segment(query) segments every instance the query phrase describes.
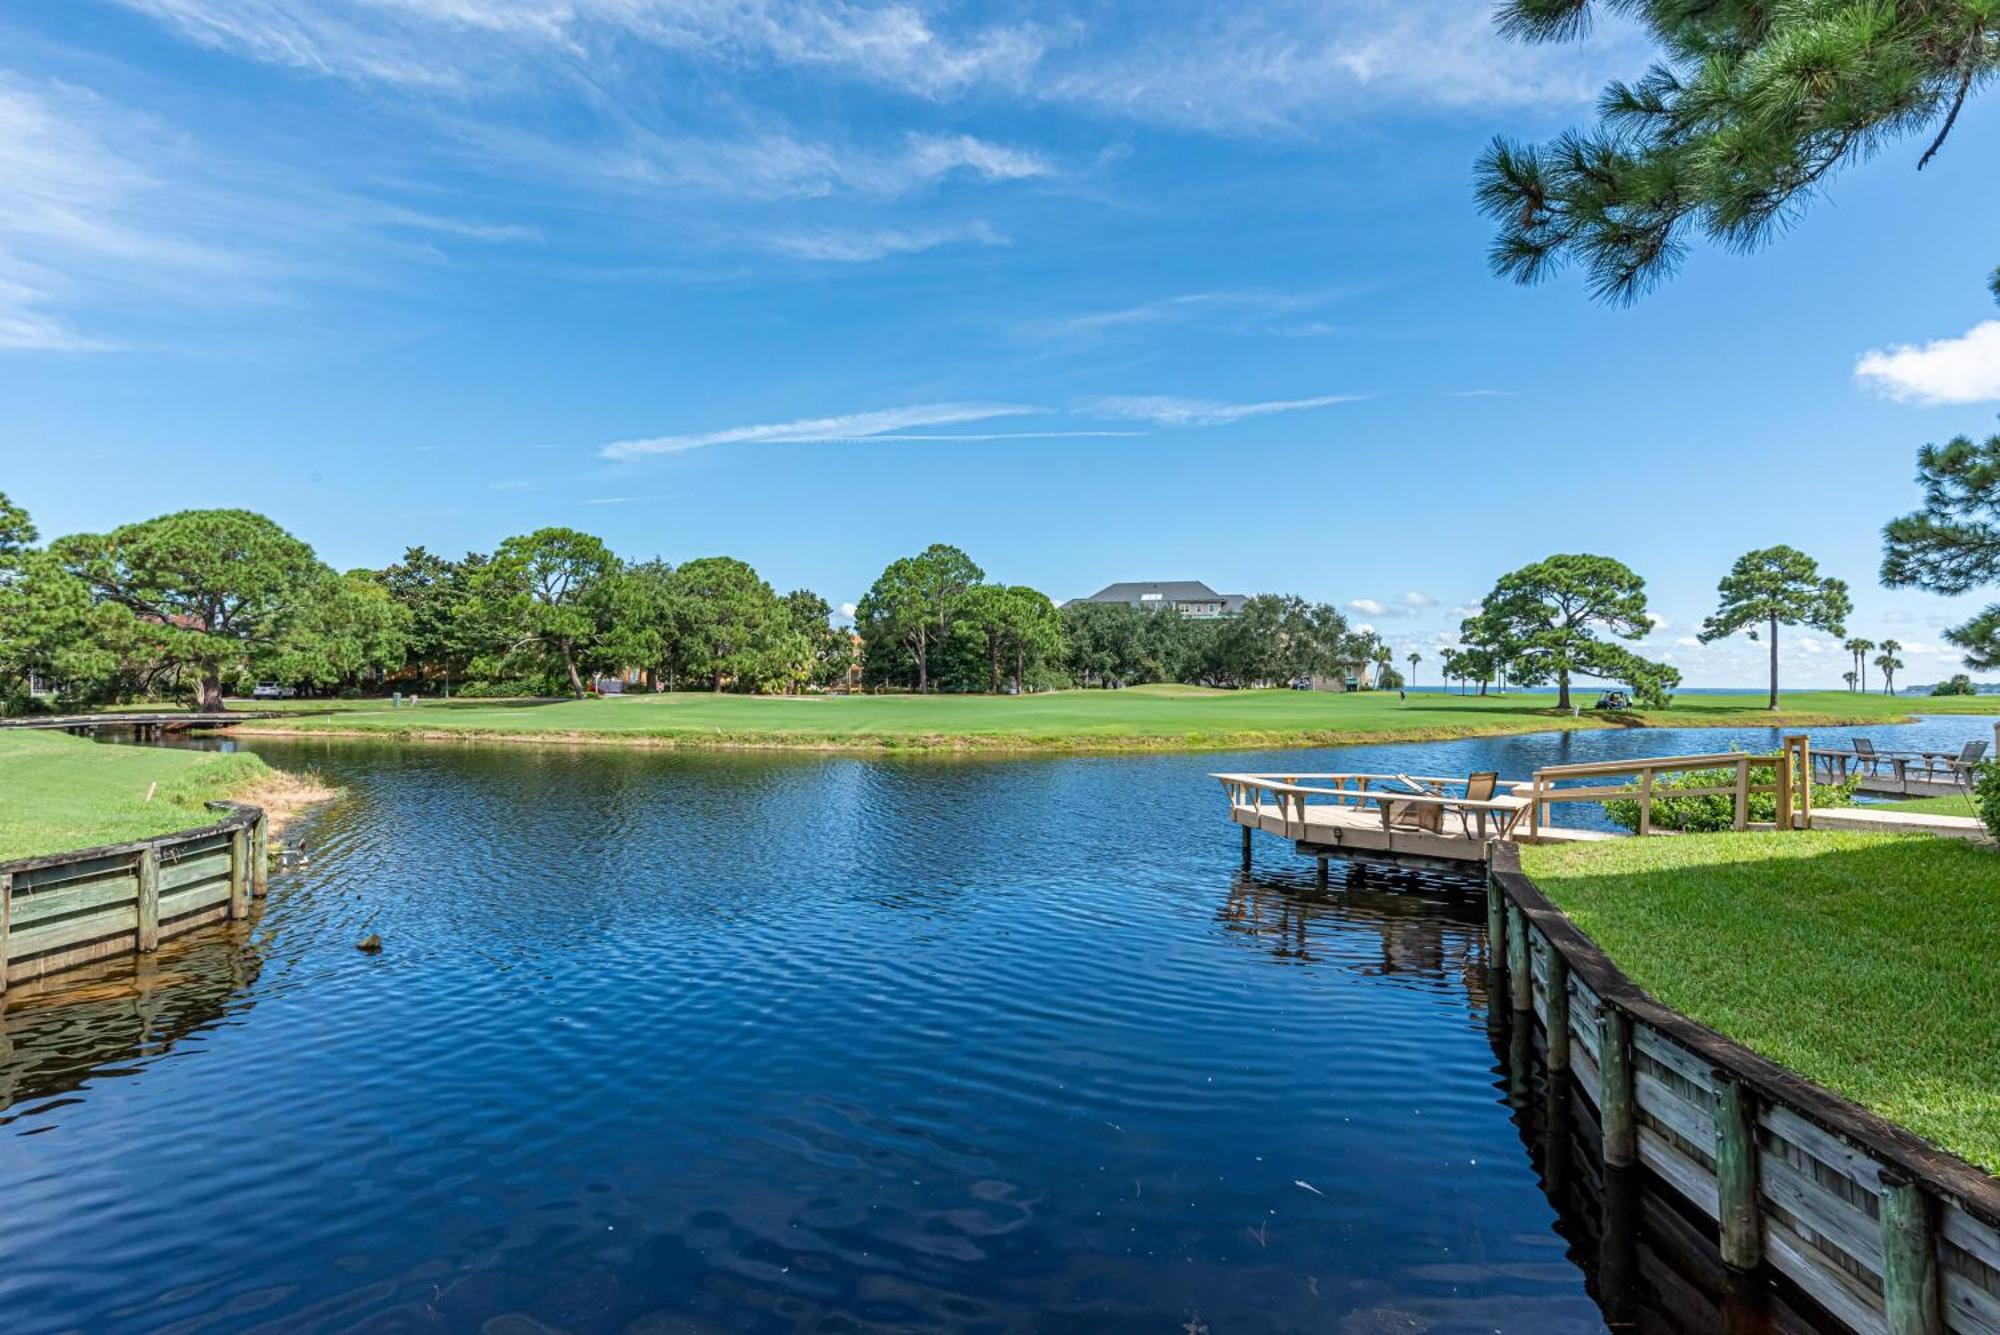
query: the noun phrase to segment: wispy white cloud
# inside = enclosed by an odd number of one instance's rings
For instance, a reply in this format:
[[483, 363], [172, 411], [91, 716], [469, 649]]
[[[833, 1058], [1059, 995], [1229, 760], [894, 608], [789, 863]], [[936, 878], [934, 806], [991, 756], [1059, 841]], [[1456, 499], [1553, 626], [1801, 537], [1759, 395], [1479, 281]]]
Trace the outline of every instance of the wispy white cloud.
[[822, 443], [885, 438], [890, 434], [918, 427], [933, 427], [1031, 414], [1041, 410], [1025, 405], [997, 403], [944, 402], [683, 434], [620, 441], [604, 446], [600, 453], [607, 459], [625, 460], [724, 445], [760, 443]]
[[1159, 426], [1179, 428], [1224, 425], [1255, 417], [1317, 409], [1355, 401], [1362, 397], [1354, 395], [1328, 395], [1297, 399], [1239, 403], [1161, 395], [1115, 395], [1099, 397], [1086, 404], [1085, 411], [1100, 417], [1151, 422]]
[[1591, 44], [1535, 46], [1507, 42], [1495, 33], [1486, 8], [1459, 0], [1355, 0], [1333, 7], [1311, 0], [1273, 0], [1258, 6], [1218, 6], [1186, 0], [1086, 14], [1055, 3], [1021, 6], [1008, 21], [986, 21], [951, 7], [900, 0], [866, 4], [842, 0], [284, 0], [122, 0], [194, 41], [255, 59], [334, 77], [477, 96], [500, 84], [549, 78], [551, 70], [579, 66], [601, 79], [637, 49], [721, 65], [799, 70], [939, 101], [974, 95], [1077, 107], [1112, 118], [1234, 132], [1292, 128], [1333, 115], [1365, 115], [1386, 106], [1489, 107], [1582, 103], [1596, 94], [1609, 49], [1629, 64], [1630, 25], [1608, 24]]
[[1897, 401], [1928, 405], [1958, 404], [2000, 400], [2000, 319], [1979, 323], [1962, 336], [1937, 340], [1921, 345], [1901, 345], [1867, 352], [1856, 361], [1855, 378], [1864, 386]]
[[1428, 609], [1437, 605], [1438, 600], [1430, 595], [1417, 591], [1407, 591], [1402, 596], [1400, 601], [1405, 606], [1414, 610]]
[[1185, 293], [1131, 304], [1071, 314], [1030, 324], [1024, 332], [1037, 339], [1087, 340], [1124, 331], [1164, 325], [1192, 325], [1228, 333], [1290, 337], [1318, 337], [1338, 332], [1338, 326], [1322, 321], [1297, 318], [1340, 299], [1346, 293], [1326, 290], [1287, 292], [1247, 289]]
[[1372, 598], [1363, 597], [1349, 600], [1346, 605], [1347, 609], [1364, 615], [1380, 617], [1389, 613], [1389, 607], [1380, 601]]
[[785, 234], [769, 238], [770, 249], [799, 259], [839, 263], [863, 263], [895, 255], [916, 253], [955, 244], [1004, 245], [1007, 239], [982, 221], [966, 225], [912, 229], [888, 228], [865, 231], [824, 231], [808, 234]]

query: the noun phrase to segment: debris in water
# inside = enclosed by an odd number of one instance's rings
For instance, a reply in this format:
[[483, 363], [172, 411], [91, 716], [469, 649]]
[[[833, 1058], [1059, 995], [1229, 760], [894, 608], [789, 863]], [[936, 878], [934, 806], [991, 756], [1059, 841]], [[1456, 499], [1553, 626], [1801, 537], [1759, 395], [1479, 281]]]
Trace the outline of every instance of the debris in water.
[[378, 934], [371, 933], [356, 944], [356, 949], [364, 953], [373, 954], [379, 954], [383, 948], [381, 939]]
[[1325, 1193], [1321, 1191], [1308, 1182], [1301, 1180], [1295, 1180], [1294, 1185], [1311, 1193], [1317, 1196], [1325, 1197]]

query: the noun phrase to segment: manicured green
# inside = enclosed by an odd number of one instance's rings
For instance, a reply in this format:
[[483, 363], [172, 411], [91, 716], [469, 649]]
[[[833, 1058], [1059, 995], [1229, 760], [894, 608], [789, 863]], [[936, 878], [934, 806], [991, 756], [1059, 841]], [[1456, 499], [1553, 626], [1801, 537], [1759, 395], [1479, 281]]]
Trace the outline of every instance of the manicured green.
[[1821, 831], [1783, 834], [1691, 835], [1523, 849], [1527, 874], [1640, 985], [1660, 1001], [1990, 1171], [2000, 1165], [2000, 948], [2000, 853], [1959, 840]]
[[[1222, 691], [1183, 686], [1154, 686], [1115, 691], [1079, 690], [1021, 696], [761, 696], [697, 693], [628, 696], [580, 701], [430, 701], [395, 710], [383, 702], [287, 702], [301, 716], [246, 729], [420, 737], [633, 742], [682, 745], [870, 749], [938, 748], [1199, 750], [1322, 745], [1377, 740], [1410, 740], [1604, 726], [1808, 726], [1896, 720], [1933, 707], [1930, 701], [1833, 692], [1789, 694], [1784, 711], [1772, 714], [1757, 695], [1685, 696], [1670, 708], [1606, 717], [1553, 710], [1547, 695], [1473, 696], [1418, 694], [1401, 701], [1389, 692], [1335, 694], [1284, 690]], [[1978, 697], [1952, 706], [2000, 714], [2000, 697]], [[317, 717], [303, 713], [315, 707], [335, 712]]]
[[244, 791], [271, 772], [257, 756], [243, 752], [228, 754], [102, 744], [58, 732], [0, 731], [0, 861], [142, 839], [206, 824], [218, 818], [203, 803]]

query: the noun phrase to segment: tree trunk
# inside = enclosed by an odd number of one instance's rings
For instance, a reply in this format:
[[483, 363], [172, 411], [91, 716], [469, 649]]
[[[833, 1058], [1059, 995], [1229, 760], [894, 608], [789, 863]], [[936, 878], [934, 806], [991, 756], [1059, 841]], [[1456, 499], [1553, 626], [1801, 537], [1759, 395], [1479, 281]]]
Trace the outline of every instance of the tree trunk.
[[1557, 709], [1571, 709], [1570, 680], [1567, 668], [1558, 672], [1559, 692]]
[[1023, 694], [1025, 689], [1024, 684], [1025, 669], [1024, 662], [1024, 650], [1017, 647], [1014, 680], [1015, 692], [1017, 696]]
[[920, 630], [916, 642], [916, 654], [918, 674], [917, 679], [917, 694], [928, 694], [927, 635]]
[[1778, 619], [1774, 613], [1769, 620], [1769, 694], [1767, 707], [1771, 710], [1777, 710], [1779, 706], [1779, 668]]
[[583, 684], [571, 650], [566, 646], [564, 652], [566, 670], [570, 681], [574, 697], [579, 700], [583, 699], [585, 695]]
[[989, 694], [998, 694], [1000, 690], [1000, 681], [1002, 672], [1001, 649], [997, 640], [989, 640]]
[[224, 704], [221, 679], [219, 669], [211, 668], [204, 670], [200, 683], [197, 711], [205, 713], [223, 712]]

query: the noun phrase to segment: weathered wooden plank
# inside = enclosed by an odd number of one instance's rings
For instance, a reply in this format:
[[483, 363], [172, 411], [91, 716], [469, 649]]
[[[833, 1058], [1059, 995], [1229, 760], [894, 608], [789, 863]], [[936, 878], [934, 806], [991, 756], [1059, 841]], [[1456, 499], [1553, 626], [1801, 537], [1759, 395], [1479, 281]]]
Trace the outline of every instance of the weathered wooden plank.
[[229, 875], [230, 865], [228, 853], [226, 849], [205, 854], [198, 857], [172, 861], [162, 857], [160, 870], [162, 894], [170, 893], [182, 887]]
[[191, 886], [181, 888], [160, 897], [160, 919], [163, 924], [218, 904], [226, 909], [229, 901], [229, 881], [225, 878], [214, 878]]
[[1880, 1193], [1880, 1165], [1869, 1155], [1781, 1104], [1772, 1103], [1760, 1110], [1760, 1124], [1778, 1139], [1796, 1146], [1828, 1168], [1849, 1179], [1873, 1196]]
[[91, 881], [129, 871], [136, 857], [136, 853], [120, 853], [115, 855], [95, 856], [73, 863], [42, 867], [32, 871], [14, 873], [15, 895], [22, 900], [41, 894], [55, 893], [72, 884]]
[[1672, 1071], [1702, 1096], [1701, 1107], [1705, 1114], [1713, 1107], [1715, 1084], [1712, 1067], [1690, 1052], [1648, 1025], [1635, 1026], [1634, 1041], [1637, 1051], [1645, 1057]]
[[1946, 1202], [1940, 1212], [1940, 1235], [1994, 1273], [1996, 1281], [2000, 1281], [2000, 1229], [1972, 1215], [1954, 1202]]
[[161, 934], [163, 939], [175, 937], [206, 926], [227, 921], [227, 902], [226, 898], [198, 905], [176, 915], [162, 918]]
[[1638, 1160], [1663, 1178], [1712, 1220], [1718, 1213], [1718, 1198], [1715, 1180], [1706, 1166], [1697, 1162], [1665, 1136], [1648, 1126], [1637, 1127]]
[[1946, 1270], [1942, 1277], [1945, 1326], [1956, 1335], [2000, 1335], [2000, 1298], [1961, 1275]]
[[1507, 957], [1510, 1006], [1516, 1013], [1532, 1010], [1532, 977], [1528, 965], [1529, 935], [1524, 918], [1519, 907], [1510, 905], [1508, 912], [1508, 953]]
[[1783, 1218], [1768, 1215], [1765, 1220], [1765, 1253], [1770, 1265], [1828, 1311], [1856, 1331], [1882, 1331], [1884, 1320], [1880, 1295], [1848, 1272], [1824, 1263], [1811, 1243], [1797, 1234]]
[[1596, 1063], [1591, 1056], [1579, 1049], [1572, 1052], [1572, 1071], [1580, 1091], [1594, 1109], [1598, 1108], [1601, 1089], [1601, 1076]]
[[1806, 1172], [1774, 1153], [1760, 1155], [1759, 1174], [1762, 1192], [1800, 1226], [1829, 1241], [1869, 1271], [1879, 1275], [1883, 1261], [1879, 1223], [1870, 1213], [1830, 1191]]
[[1681, 1092], [1652, 1072], [1640, 1071], [1633, 1077], [1639, 1111], [1658, 1121], [1707, 1155], [1712, 1157], [1715, 1145], [1715, 1130], [1712, 1111], [1688, 1101]]
[[20, 983], [69, 969], [133, 953], [135, 940], [133, 935], [128, 934], [65, 949], [41, 953], [31, 958], [11, 960], [7, 977], [11, 983]]
[[115, 935], [136, 933], [136, 900], [127, 903], [11, 931], [10, 955], [15, 959], [23, 959], [47, 952], [85, 944]]
[[0, 995], [6, 991], [10, 965], [12, 874], [0, 873]]
[[16, 898], [13, 913], [13, 930], [17, 932], [62, 918], [93, 911], [135, 900], [138, 892], [136, 869], [127, 868], [114, 873], [64, 884], [57, 888], [41, 890], [33, 894]]

